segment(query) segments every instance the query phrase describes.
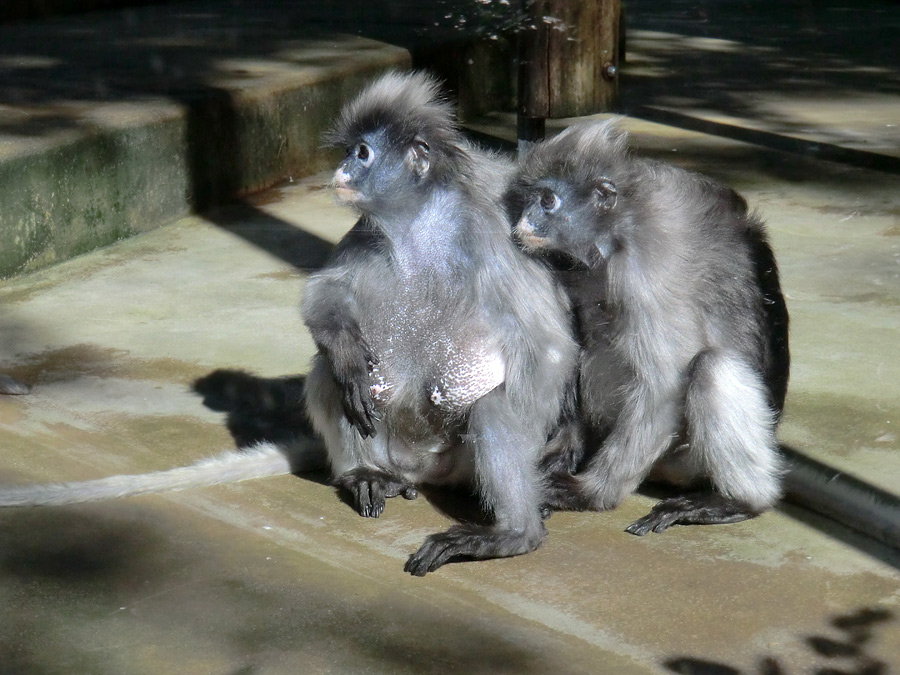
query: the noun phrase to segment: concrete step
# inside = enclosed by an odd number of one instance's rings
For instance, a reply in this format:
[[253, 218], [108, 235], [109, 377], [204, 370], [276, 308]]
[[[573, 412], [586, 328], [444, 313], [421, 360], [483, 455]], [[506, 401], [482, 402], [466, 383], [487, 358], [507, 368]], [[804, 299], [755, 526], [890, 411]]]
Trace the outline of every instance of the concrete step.
[[42, 267], [166, 223], [238, 195], [257, 191], [291, 177], [307, 175], [334, 163], [334, 152], [322, 147], [322, 136], [343, 102], [367, 80], [384, 69], [410, 66], [408, 50], [367, 38], [333, 32], [330, 22], [301, 22], [303, 15], [289, 15], [279, 2], [250, 3], [200, 2], [148, 7], [0, 27], [0, 278]]

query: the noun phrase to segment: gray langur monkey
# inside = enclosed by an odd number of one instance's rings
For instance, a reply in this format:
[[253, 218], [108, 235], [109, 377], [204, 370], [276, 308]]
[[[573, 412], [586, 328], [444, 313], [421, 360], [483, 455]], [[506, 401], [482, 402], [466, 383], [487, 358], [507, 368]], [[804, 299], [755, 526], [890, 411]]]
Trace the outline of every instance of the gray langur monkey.
[[307, 405], [312, 423], [324, 438], [335, 484], [348, 492], [358, 514], [378, 518], [390, 496], [415, 497], [417, 485], [460, 485], [473, 487], [491, 520], [490, 524], [461, 523], [430, 537], [406, 562], [405, 571], [420, 577], [453, 559], [479, 559], [512, 556], [535, 550], [547, 534], [540, 515], [544, 489], [538, 467], [546, 440], [556, 424], [578, 359], [566, 299], [547, 269], [518, 250], [511, 238], [501, 197], [511, 166], [469, 145], [454, 124], [450, 106], [442, 100], [436, 83], [425, 74], [389, 74], [377, 80], [344, 110], [331, 139], [348, 151], [333, 177], [337, 197], [360, 213], [359, 221], [340, 242], [329, 264], [309, 278], [302, 305], [303, 317], [319, 349], [307, 381]]
[[576, 473], [552, 472], [547, 504], [554, 509], [612, 510], [648, 476], [687, 486], [698, 479], [711, 482], [714, 489], [661, 500], [648, 515], [626, 528], [638, 536], [674, 525], [735, 522], [753, 517], [773, 505], [781, 497], [781, 465], [774, 432], [783, 408], [789, 372], [788, 315], [764, 225], [734, 190], [700, 175], [664, 163], [634, 156], [627, 150], [626, 137], [613, 122], [577, 124], [538, 146], [525, 158], [508, 196], [515, 236], [525, 250], [555, 265], [572, 301], [583, 349], [578, 384], [580, 414], [590, 446]]
[[[306, 407], [314, 427], [322, 434], [335, 486], [349, 494], [359, 515], [378, 518], [390, 496], [416, 497], [418, 486], [462, 486], [474, 490], [491, 522], [458, 524], [430, 537], [406, 562], [405, 570], [420, 577], [455, 558], [479, 559], [517, 555], [536, 549], [544, 541], [544, 482], [540, 467], [545, 454], [557, 453], [568, 437], [557, 426], [570, 402], [578, 355], [566, 297], [547, 268], [520, 251], [511, 238], [502, 199], [513, 165], [468, 144], [454, 124], [450, 106], [441, 99], [435, 81], [422, 74], [389, 74], [376, 81], [345, 109], [331, 138], [349, 151], [333, 177], [337, 198], [360, 212], [360, 220], [339, 243], [329, 264], [309, 278], [302, 306], [304, 319], [319, 349], [305, 384]], [[60, 505], [212, 485], [320, 468], [324, 458], [317, 438], [298, 437], [293, 444], [262, 443], [168, 471], [74, 483], [0, 488], [0, 506]]]

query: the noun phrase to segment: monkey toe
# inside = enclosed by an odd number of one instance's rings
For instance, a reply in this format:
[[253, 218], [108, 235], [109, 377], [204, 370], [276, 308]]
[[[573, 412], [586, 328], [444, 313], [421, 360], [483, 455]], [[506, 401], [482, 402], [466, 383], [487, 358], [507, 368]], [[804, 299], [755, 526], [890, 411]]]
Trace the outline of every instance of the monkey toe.
[[678, 522], [678, 514], [664, 513], [659, 512], [654, 508], [651, 513], [630, 524], [624, 531], [637, 536], [644, 536], [651, 531], [661, 533], [670, 526]]
[[755, 517], [759, 513], [740, 502], [725, 497], [717, 493], [698, 493], [700, 494], [675, 497], [663, 500], [654, 506], [650, 513], [628, 526], [625, 531], [638, 536], [643, 536], [651, 532], [661, 533], [673, 525], [722, 524], [738, 522]]
[[418, 495], [417, 487], [381, 471], [365, 468], [358, 468], [342, 475], [334, 481], [335, 486], [349, 495], [354, 508], [360, 516], [376, 518], [382, 514], [386, 506], [386, 499], [401, 496], [408, 500], [416, 499]]
[[377, 482], [360, 481], [354, 488], [354, 494], [356, 509], [359, 514], [364, 517], [378, 518], [383, 512], [386, 505], [386, 499], [381, 484]]

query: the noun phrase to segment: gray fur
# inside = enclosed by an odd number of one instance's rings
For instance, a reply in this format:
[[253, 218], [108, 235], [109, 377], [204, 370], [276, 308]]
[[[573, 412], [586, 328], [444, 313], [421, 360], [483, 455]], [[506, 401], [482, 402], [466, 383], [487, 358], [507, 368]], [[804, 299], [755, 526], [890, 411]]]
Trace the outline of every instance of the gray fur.
[[775, 437], [788, 376], [787, 315], [773, 258], [762, 223], [736, 192], [705, 177], [630, 154], [625, 135], [613, 122], [578, 124], [535, 148], [523, 163], [508, 200], [516, 222], [514, 232], [523, 247], [537, 257], [552, 257], [574, 304], [584, 348], [580, 370], [580, 407], [589, 435], [600, 444], [577, 475], [558, 475], [549, 495], [551, 505], [562, 508], [613, 509], [667, 458], [677, 459], [678, 469], [711, 480], [719, 495], [666, 502], [628, 531], [641, 534], [651, 529], [659, 531], [676, 522], [730, 522], [755, 515], [771, 506], [781, 495], [781, 472]]
[[335, 174], [336, 193], [361, 214], [358, 222], [339, 244], [331, 263], [310, 278], [302, 306], [304, 319], [319, 349], [307, 385], [308, 410], [314, 425], [324, 438], [336, 484], [349, 491], [360, 515], [379, 516], [385, 500], [371, 495], [406, 494], [423, 484], [463, 484], [476, 488], [485, 508], [494, 516], [492, 526], [463, 525], [430, 537], [406, 565], [407, 572], [421, 576], [457, 556], [479, 558], [515, 555], [538, 548], [545, 534], [540, 515], [541, 489], [538, 463], [545, 441], [558, 420], [566, 387], [573, 373], [577, 348], [570, 334], [567, 302], [545, 267], [523, 255], [512, 243], [500, 198], [512, 169], [509, 163], [474, 148], [458, 132], [432, 78], [415, 74], [390, 74], [375, 82], [346, 108], [331, 139], [349, 150]]
[[31, 393], [31, 386], [9, 375], [4, 374], [0, 374], [0, 394], [15, 395], [23, 395]]

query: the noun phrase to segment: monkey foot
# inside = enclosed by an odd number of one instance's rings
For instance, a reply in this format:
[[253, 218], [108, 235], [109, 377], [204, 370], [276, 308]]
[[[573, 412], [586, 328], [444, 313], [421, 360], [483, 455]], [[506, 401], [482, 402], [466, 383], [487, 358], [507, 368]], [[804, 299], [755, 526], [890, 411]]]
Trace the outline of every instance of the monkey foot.
[[386, 503], [386, 499], [401, 496], [408, 500], [416, 499], [419, 494], [416, 487], [402, 480], [383, 472], [367, 468], [357, 468], [346, 473], [334, 480], [333, 484], [340, 490], [348, 493], [352, 501], [352, 506], [360, 516], [376, 518], [380, 516], [384, 510]]
[[465, 524], [453, 526], [445, 532], [428, 536], [418, 551], [410, 556], [403, 570], [415, 576], [423, 576], [456, 559], [476, 560], [516, 556], [536, 550], [541, 544], [547, 532], [542, 525], [536, 533], [530, 534], [508, 530], [499, 530], [495, 527]]
[[584, 497], [576, 477], [566, 471], [549, 475], [545, 477], [541, 508], [542, 517], [546, 520], [553, 511], [585, 511], [594, 510], [589, 500]]
[[543, 456], [540, 462], [540, 471], [542, 475], [547, 476], [562, 474], [576, 474], [583, 460], [585, 444], [580, 428], [571, 423], [563, 426], [545, 446], [543, 452]]
[[551, 476], [571, 474], [575, 473], [581, 460], [581, 453], [574, 451], [565, 450], [546, 454], [541, 461], [540, 468], [542, 475]]
[[759, 514], [742, 503], [727, 498], [719, 494], [709, 492], [664, 499], [655, 505], [649, 514], [631, 524], [625, 531], [638, 536], [643, 536], [651, 531], [659, 533], [674, 525], [709, 524], [721, 524], [738, 522], [755, 517]]

